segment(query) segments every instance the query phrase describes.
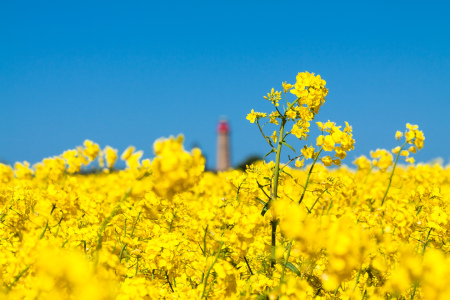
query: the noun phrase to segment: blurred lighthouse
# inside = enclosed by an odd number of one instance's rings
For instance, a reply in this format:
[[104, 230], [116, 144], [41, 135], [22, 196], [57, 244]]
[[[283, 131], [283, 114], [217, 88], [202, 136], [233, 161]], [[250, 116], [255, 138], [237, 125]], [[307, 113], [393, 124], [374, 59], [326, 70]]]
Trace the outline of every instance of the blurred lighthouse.
[[217, 164], [216, 171], [227, 171], [230, 167], [230, 138], [229, 140], [230, 130], [229, 125], [226, 119], [222, 118], [219, 123], [217, 131], [218, 131], [217, 150]]

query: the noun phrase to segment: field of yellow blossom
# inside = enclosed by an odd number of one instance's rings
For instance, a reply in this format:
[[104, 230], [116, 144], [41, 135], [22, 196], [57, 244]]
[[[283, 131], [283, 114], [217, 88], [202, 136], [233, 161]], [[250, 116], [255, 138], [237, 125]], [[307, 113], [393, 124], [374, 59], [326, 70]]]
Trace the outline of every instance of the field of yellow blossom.
[[[296, 85], [283, 84], [284, 93], [291, 92], [298, 99], [285, 105], [285, 112], [278, 110], [282, 92], [272, 90], [266, 98], [274, 104], [275, 111], [269, 114], [252, 111], [247, 118], [258, 126], [276, 157], [275, 161], [261, 162], [248, 166], [245, 172], [234, 170], [219, 173], [205, 172], [205, 161], [199, 149], [184, 151], [182, 136], [157, 140], [154, 144], [154, 158], [141, 160], [142, 152], [130, 147], [120, 156], [128, 166], [123, 170], [113, 169], [119, 153], [108, 145], [102, 150], [98, 144], [88, 140], [83, 145], [30, 167], [28, 163], [16, 163], [14, 167], [0, 164], [0, 298], [11, 299], [450, 299], [450, 245], [448, 216], [450, 212], [450, 169], [437, 165], [415, 164], [411, 155], [423, 147], [424, 137], [418, 126], [407, 124], [407, 131], [394, 134], [397, 139], [405, 142], [391, 151], [379, 149], [357, 159], [351, 167], [340, 166], [348, 151], [353, 149], [352, 128], [347, 123], [344, 129], [332, 122], [315, 122], [323, 134], [315, 140], [315, 146], [305, 146], [292, 161], [296, 167], [280, 163], [281, 147], [292, 148], [286, 141], [286, 135], [302, 140], [308, 135], [309, 122], [314, 119], [328, 92], [322, 79], [309, 73], [298, 73]], [[281, 129], [266, 137], [259, 122], [264, 118]], [[102, 171], [83, 175], [82, 166], [97, 163]], [[396, 165], [403, 157], [409, 165]]]

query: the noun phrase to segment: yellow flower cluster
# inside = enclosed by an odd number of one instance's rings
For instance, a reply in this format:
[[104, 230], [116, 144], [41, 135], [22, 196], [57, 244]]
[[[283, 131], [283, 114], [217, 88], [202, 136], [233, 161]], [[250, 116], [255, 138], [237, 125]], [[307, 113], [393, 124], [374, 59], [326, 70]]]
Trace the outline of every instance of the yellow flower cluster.
[[314, 73], [304, 72], [298, 74], [296, 78], [296, 82], [294, 86], [283, 83], [284, 90], [286, 91], [290, 90], [290, 92], [298, 97], [296, 101], [291, 106], [288, 102], [290, 108], [286, 113], [287, 116], [295, 122], [291, 130], [291, 133], [300, 139], [307, 139], [309, 131], [310, 123], [314, 118], [315, 115], [318, 114], [321, 107], [325, 102], [325, 97], [328, 93], [328, 91], [325, 87], [325, 80], [321, 79], [320, 75], [314, 76]]
[[[287, 108], [284, 113], [281, 113], [278, 108], [281, 97], [281, 92], [272, 90], [264, 98], [270, 100], [276, 109], [267, 116], [268, 113], [256, 112], [252, 109], [246, 118], [252, 123], [256, 123], [262, 132], [262, 127], [258, 121], [263, 118], [268, 118], [270, 123], [278, 125], [279, 123], [278, 119], [282, 120], [284, 137], [280, 140], [278, 132], [274, 131], [270, 137], [264, 136], [273, 149], [272, 152], [276, 152], [274, 145], [278, 141], [283, 143], [288, 135], [292, 135], [296, 137], [300, 140], [307, 140], [309, 133], [310, 122], [315, 119], [322, 105], [324, 105], [328, 90], [325, 86], [326, 82], [320, 76], [313, 73], [303, 72], [297, 75], [295, 84], [291, 85], [286, 82], [281, 83], [285, 94], [289, 91], [298, 98], [293, 102], [286, 101]], [[327, 166], [335, 165], [340, 166], [341, 162], [346, 156], [347, 152], [354, 149], [354, 140], [352, 137], [352, 127], [346, 122], [346, 127], [341, 131], [341, 126], [337, 126], [334, 122], [327, 121], [326, 123], [316, 122], [322, 133], [317, 139], [318, 151], [313, 147], [302, 149], [302, 155], [299, 156], [295, 164], [298, 168], [304, 166], [305, 159], [317, 159], [321, 151], [335, 151], [335, 157], [327, 156], [321, 158], [321, 161]], [[288, 121], [294, 121], [293, 125], [290, 131], [284, 133], [284, 124]]]
[[256, 119], [264, 118], [268, 115], [266, 113], [256, 112], [255, 113], [253, 109], [252, 108], [251, 113], [248, 114], [246, 118], [248, 120], [252, 123], [254, 123]]
[[152, 163], [152, 177], [154, 181], [153, 189], [157, 195], [171, 200], [175, 195], [186, 190], [191, 186], [197, 182], [199, 177], [204, 172], [205, 161], [199, 149], [194, 149], [192, 155], [183, 149], [183, 136], [179, 135], [176, 139], [173, 137], [157, 140], [154, 144], [154, 150], [156, 157]]
[[266, 97], [265, 95], [264, 98], [268, 100], [277, 107], [279, 106], [279, 102], [281, 99], [281, 92], [279, 91], [274, 91], [273, 87], [270, 94], [269, 92]]
[[320, 108], [325, 102], [325, 97], [328, 93], [328, 89], [325, 88], [326, 82], [322, 79], [320, 75], [314, 76], [314, 73], [304, 72], [298, 74], [296, 78], [296, 82], [293, 89], [290, 90], [290, 92], [300, 98], [299, 106], [305, 105], [316, 114], [318, 113]]
[[[333, 160], [330, 156], [326, 156], [321, 159], [325, 166], [331, 166], [332, 164], [340, 166], [341, 164], [341, 160], [346, 157], [346, 152], [354, 149], [354, 145], [355, 141], [352, 137], [352, 128], [346, 121], [346, 128], [342, 131], [340, 130], [341, 126], [336, 126], [335, 123], [329, 121], [324, 124], [321, 122], [317, 122], [318, 127], [322, 131], [322, 135], [317, 136], [317, 146], [322, 148], [325, 151], [335, 151], [335, 158]], [[324, 132], [329, 133], [324, 136]]]

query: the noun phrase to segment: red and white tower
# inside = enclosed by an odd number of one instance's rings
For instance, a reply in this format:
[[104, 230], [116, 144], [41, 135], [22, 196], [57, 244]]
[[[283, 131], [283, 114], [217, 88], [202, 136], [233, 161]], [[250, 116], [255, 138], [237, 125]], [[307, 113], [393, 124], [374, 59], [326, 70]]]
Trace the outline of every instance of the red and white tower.
[[231, 165], [230, 160], [230, 139], [229, 141], [230, 130], [228, 122], [223, 118], [219, 123], [218, 128], [217, 157], [217, 164], [216, 171], [225, 171], [229, 169]]

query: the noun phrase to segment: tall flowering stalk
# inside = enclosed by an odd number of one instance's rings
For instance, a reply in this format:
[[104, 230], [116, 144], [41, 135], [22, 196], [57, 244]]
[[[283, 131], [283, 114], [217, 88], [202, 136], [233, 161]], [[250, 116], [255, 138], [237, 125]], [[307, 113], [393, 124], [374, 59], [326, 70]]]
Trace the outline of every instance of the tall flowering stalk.
[[[418, 130], [418, 125], [412, 125], [409, 123], [406, 124], [407, 130], [405, 133], [405, 141], [402, 146], [397, 146], [396, 148], [392, 149], [392, 153], [396, 155], [395, 159], [389, 180], [388, 186], [385, 192], [381, 202], [381, 207], [384, 204], [390, 188], [391, 186], [394, 173], [399, 157], [400, 156], [404, 156], [406, 162], [413, 164], [415, 162], [414, 158], [410, 156], [410, 153], [415, 153], [423, 148], [425, 138], [423, 132]], [[397, 131], [395, 136], [398, 141], [403, 135], [402, 131]], [[408, 150], [403, 149], [409, 144], [415, 144], [409, 147]]]
[[[285, 141], [289, 135], [294, 135], [297, 139], [306, 141], [309, 135], [310, 122], [314, 120], [324, 102], [329, 90], [325, 87], [326, 83], [320, 76], [313, 73], [304, 72], [297, 75], [295, 84], [282, 83], [283, 91], [275, 91], [272, 87], [272, 91], [263, 97], [274, 105], [275, 110], [270, 113], [256, 112], [252, 109], [246, 118], [252, 123], [256, 123], [263, 137], [272, 149], [264, 157], [275, 152], [275, 160], [272, 177], [270, 182], [271, 194], [261, 213], [263, 215], [271, 209], [271, 265], [273, 268], [276, 262], [275, 256], [276, 234], [279, 221], [276, 212], [270, 207], [279, 197], [278, 187], [280, 183], [279, 179], [284, 167], [280, 167], [282, 146], [286, 146], [295, 152], [294, 148]], [[300, 168], [304, 166], [305, 160], [312, 159], [313, 161], [308, 172], [308, 176], [298, 203], [302, 202], [306, 192], [312, 170], [322, 151], [335, 151], [335, 157], [325, 156], [321, 160], [325, 166], [340, 165], [342, 159], [346, 157], [346, 152], [353, 149], [354, 140], [352, 139], [351, 128], [347, 123], [343, 131], [332, 122], [316, 122], [322, 133], [317, 139], [316, 147], [305, 145], [297, 156], [289, 160], [288, 164], [295, 160], [295, 166]], [[271, 136], [265, 135], [263, 128], [268, 124], [279, 125], [279, 129], [273, 132]], [[286, 102], [283, 105], [283, 110], [279, 110], [282, 93]], [[296, 96], [293, 102], [288, 102], [288, 92]], [[268, 121], [261, 125], [261, 120]], [[287, 127], [291, 121], [292, 127]], [[258, 184], [265, 194], [263, 187]]]

